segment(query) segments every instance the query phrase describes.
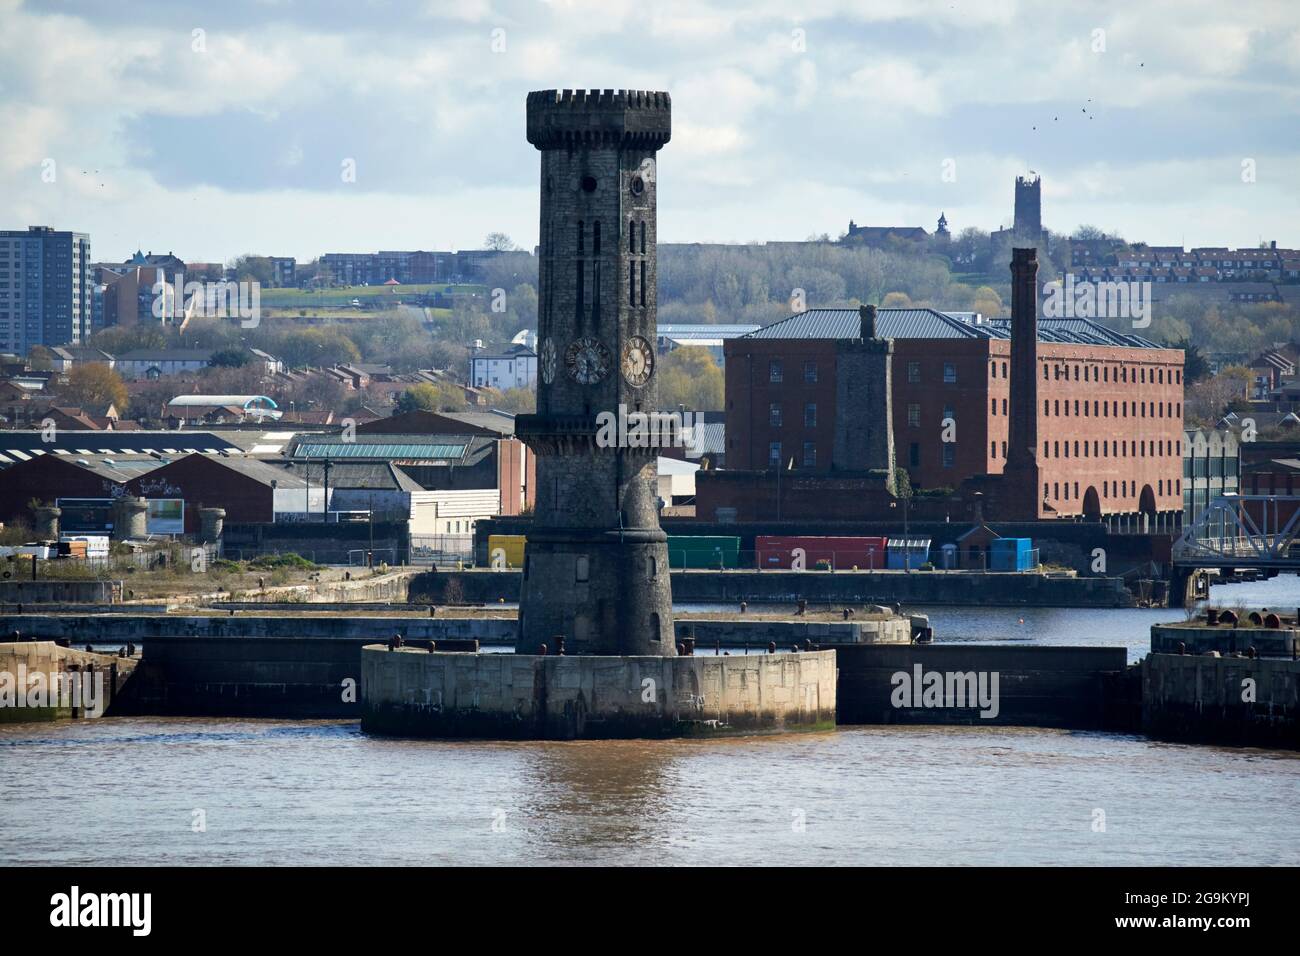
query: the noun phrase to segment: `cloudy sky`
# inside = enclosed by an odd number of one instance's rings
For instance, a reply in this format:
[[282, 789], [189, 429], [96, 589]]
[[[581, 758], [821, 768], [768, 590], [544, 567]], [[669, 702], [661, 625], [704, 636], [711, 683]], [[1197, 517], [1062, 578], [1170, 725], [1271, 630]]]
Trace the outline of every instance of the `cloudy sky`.
[[[1254, 246], [1263, 238], [1300, 248], [1300, 6], [1292, 2], [1013, 2], [1009, 0], [693, 0], [677, 3], [622, 0], [132, 0], [114, 5], [95, 0], [0, 1], [0, 228], [42, 224], [89, 232], [96, 259], [122, 259], [137, 248], [175, 252], [189, 261], [223, 261], [245, 251], [310, 258], [327, 251], [473, 248], [498, 229], [531, 249], [537, 238], [537, 153], [523, 140], [526, 91], [555, 87], [662, 88], [673, 96], [673, 138], [660, 157], [660, 230], [665, 241], [759, 241], [841, 233], [848, 223], [933, 226], [943, 210], [953, 230], [1009, 224], [1014, 175], [1033, 169], [1044, 177], [1044, 223], [1063, 232], [1085, 223], [1158, 244]], [[356, 181], [341, 175], [351, 159]]]

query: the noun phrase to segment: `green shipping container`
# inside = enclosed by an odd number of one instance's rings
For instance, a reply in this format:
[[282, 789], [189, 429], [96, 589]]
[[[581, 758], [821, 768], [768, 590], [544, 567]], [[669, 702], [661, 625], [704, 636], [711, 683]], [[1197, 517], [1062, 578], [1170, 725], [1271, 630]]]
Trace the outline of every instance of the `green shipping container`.
[[667, 540], [670, 568], [705, 569], [735, 568], [739, 567], [740, 538], [724, 536], [669, 536]]

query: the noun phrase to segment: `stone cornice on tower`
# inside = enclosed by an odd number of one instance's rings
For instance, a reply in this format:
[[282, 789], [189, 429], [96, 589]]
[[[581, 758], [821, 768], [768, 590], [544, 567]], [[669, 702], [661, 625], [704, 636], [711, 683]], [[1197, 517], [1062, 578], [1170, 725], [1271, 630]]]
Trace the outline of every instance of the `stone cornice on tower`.
[[671, 136], [671, 104], [668, 92], [633, 90], [594, 89], [590, 90], [548, 90], [529, 92], [527, 99], [527, 141], [539, 149], [578, 147], [629, 147], [657, 150], [667, 143]]

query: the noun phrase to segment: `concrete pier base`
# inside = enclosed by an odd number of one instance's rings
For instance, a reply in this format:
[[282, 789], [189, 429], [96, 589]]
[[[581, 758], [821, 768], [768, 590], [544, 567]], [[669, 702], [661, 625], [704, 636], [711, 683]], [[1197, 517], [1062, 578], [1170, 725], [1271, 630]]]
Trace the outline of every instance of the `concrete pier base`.
[[1142, 732], [1159, 739], [1300, 750], [1300, 661], [1153, 653], [1142, 661]]
[[508, 739], [594, 739], [732, 735], [834, 729], [836, 707], [835, 651], [719, 657], [589, 656], [572, 657], [428, 652], [424, 649], [369, 646], [362, 649], [361, 675], [362, 729], [372, 733], [422, 737]]

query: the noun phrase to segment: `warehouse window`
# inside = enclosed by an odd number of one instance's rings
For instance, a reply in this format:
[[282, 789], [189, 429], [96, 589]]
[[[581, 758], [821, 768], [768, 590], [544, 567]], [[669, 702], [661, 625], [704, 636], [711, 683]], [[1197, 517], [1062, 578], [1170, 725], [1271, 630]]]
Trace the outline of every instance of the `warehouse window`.
[[781, 463], [781, 442], [773, 442], [769, 444], [769, 458], [768, 462], [770, 468], [779, 468]]
[[944, 442], [942, 445], [942, 464], [944, 468], [950, 468], [954, 466], [955, 456], [955, 444], [951, 442]]
[[774, 359], [769, 362], [769, 382], [774, 383], [781, 383], [783, 380], [783, 367], [781, 359]]
[[954, 363], [944, 363], [944, 377], [943, 379], [945, 383], [955, 383], [957, 380], [957, 370]]
[[813, 361], [805, 361], [804, 366], [804, 379], [805, 383], [816, 383], [818, 380], [817, 362]]
[[815, 403], [806, 403], [804, 411], [804, 425], [809, 428], [816, 427], [817, 423], [817, 407]]
[[920, 428], [920, 405], [917, 403], [908, 403], [908, 426], [912, 428]]
[[919, 362], [913, 361], [908, 363], [907, 379], [910, 384], [915, 384], [921, 382], [920, 366]]
[[585, 555], [580, 555], [576, 557], [575, 566], [575, 578], [577, 583], [585, 583], [589, 581], [589, 557]]
[[772, 427], [781, 427], [782, 423], [782, 411], [780, 403], [771, 403], [769, 407], [769, 425]]
[[816, 444], [813, 442], [803, 442], [803, 467], [810, 468], [816, 467], [817, 463]]

